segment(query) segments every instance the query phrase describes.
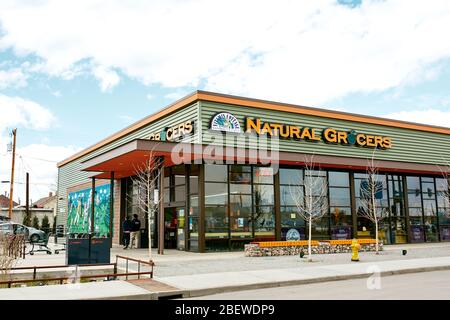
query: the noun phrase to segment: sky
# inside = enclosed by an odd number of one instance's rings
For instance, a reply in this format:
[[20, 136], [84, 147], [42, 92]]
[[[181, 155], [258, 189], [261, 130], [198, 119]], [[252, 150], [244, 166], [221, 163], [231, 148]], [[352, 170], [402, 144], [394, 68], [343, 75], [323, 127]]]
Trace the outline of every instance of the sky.
[[24, 203], [25, 171], [30, 173], [32, 201], [56, 191], [57, 162], [196, 90], [205, 90], [256, 98], [450, 127], [450, 2], [446, 0], [361, 0], [247, 1], [177, 0], [152, 1], [88, 0], [0, 0], [0, 193], [9, 192], [11, 154], [7, 150], [11, 128], [17, 128], [17, 153], [14, 200]]

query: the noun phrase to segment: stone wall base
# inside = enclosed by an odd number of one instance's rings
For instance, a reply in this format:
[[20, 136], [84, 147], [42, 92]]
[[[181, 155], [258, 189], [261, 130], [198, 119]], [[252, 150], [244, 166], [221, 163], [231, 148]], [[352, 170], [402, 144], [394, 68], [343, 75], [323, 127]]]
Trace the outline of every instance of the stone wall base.
[[[308, 251], [308, 246], [293, 246], [271, 247], [261, 247], [257, 244], [245, 244], [244, 255], [247, 257], [277, 256], [292, 255], [299, 255], [302, 250], [306, 255]], [[323, 254], [346, 253], [352, 253], [351, 245], [331, 245], [328, 243], [320, 242], [319, 246], [311, 246], [312, 254]], [[375, 244], [361, 244], [360, 247], [359, 252], [367, 252], [371, 251], [374, 252], [376, 251]], [[380, 241], [379, 246], [379, 251], [383, 250], [383, 245]]]

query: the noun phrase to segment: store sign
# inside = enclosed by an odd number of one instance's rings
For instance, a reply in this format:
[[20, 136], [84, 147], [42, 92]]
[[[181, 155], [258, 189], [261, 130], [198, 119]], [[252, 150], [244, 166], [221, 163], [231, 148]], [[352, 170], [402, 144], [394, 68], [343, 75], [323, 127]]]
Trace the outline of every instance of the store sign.
[[210, 126], [211, 130], [225, 132], [237, 133], [241, 133], [241, 127], [239, 122], [236, 118], [236, 117], [229, 113], [222, 112], [214, 116], [211, 121], [211, 125]]
[[245, 121], [245, 133], [255, 133], [258, 135], [264, 135], [270, 137], [278, 137], [283, 139], [302, 140], [312, 142], [317, 142], [322, 141], [330, 144], [353, 145], [363, 147], [384, 149], [388, 149], [392, 147], [392, 142], [390, 137], [374, 135], [370, 135], [362, 133], [358, 133], [354, 130], [346, 131], [342, 131], [331, 128], [324, 129], [321, 133], [319, 129], [274, 123], [264, 122], [257, 118], [256, 119], [246, 118]]
[[286, 241], [296, 241], [301, 240], [301, 236], [299, 231], [297, 229], [291, 228], [293, 229], [289, 229], [286, 234]]
[[160, 132], [150, 134], [149, 139], [156, 141], [167, 141], [172, 142], [181, 140], [187, 136], [194, 134], [194, 120], [189, 120], [170, 127], [166, 127], [165, 129]]

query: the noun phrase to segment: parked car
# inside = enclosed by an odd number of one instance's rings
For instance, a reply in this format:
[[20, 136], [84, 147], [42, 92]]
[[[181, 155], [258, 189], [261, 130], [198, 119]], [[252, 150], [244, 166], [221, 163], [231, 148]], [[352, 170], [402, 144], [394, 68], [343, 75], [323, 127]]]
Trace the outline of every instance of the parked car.
[[11, 222], [0, 222], [0, 234], [24, 234], [30, 242], [37, 242], [45, 239], [46, 235], [42, 230], [40, 230], [30, 227], [25, 226], [17, 223]]
[[32, 227], [27, 227], [29, 231], [29, 238], [30, 242], [37, 242], [45, 239], [46, 238], [46, 234], [44, 231], [36, 229]]

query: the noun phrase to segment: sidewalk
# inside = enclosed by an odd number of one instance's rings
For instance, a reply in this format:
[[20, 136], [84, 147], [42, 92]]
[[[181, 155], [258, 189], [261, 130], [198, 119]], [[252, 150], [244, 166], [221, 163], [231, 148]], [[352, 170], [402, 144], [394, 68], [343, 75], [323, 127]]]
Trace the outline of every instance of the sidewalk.
[[254, 271], [228, 272], [166, 277], [158, 278], [158, 281], [179, 288], [183, 293], [183, 297], [191, 297], [207, 295], [224, 292], [264, 288], [312, 283], [368, 277], [374, 273], [378, 273], [382, 276], [428, 271], [445, 270], [450, 269], [450, 257], [441, 257], [439, 258], [432, 258], [386, 261], [373, 262], [333, 265], [327, 265], [319, 266], [314, 263], [300, 262], [297, 268], [278, 269], [258, 270]]
[[438, 258], [430, 258], [368, 262], [357, 262], [350, 264], [322, 265], [317, 262], [308, 263], [300, 260], [296, 268], [273, 269], [245, 271], [234, 271], [162, 277], [154, 280], [128, 281], [117, 281], [86, 283], [71, 285], [57, 285], [36, 287], [5, 289], [0, 289], [0, 300], [31, 299], [69, 300], [74, 299], [141, 299], [152, 300], [161, 297], [196, 297], [225, 292], [313, 283], [360, 278], [367, 278], [378, 271], [381, 276], [429, 271], [444, 270], [450, 270], [450, 257], [440, 257]]

